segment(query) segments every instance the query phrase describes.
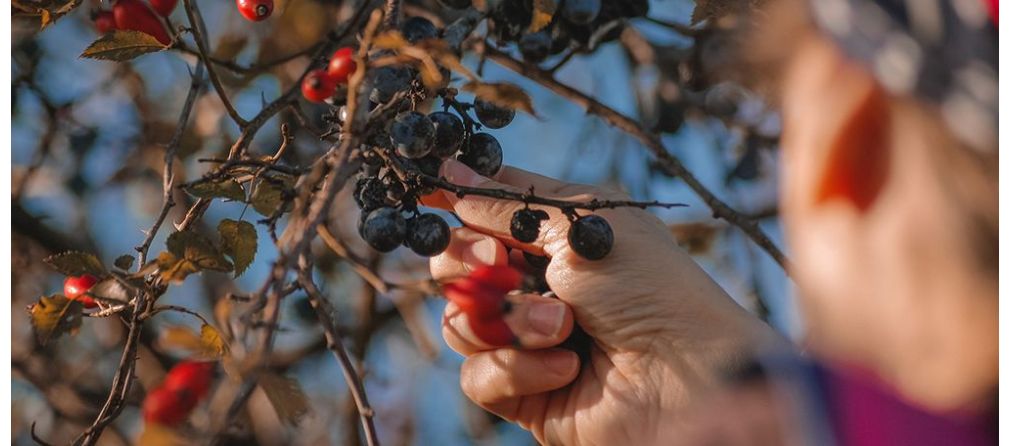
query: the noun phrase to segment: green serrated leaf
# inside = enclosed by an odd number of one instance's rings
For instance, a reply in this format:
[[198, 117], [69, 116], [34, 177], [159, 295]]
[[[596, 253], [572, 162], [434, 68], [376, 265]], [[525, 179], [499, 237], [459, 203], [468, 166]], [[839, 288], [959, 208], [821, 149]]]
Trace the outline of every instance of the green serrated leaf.
[[281, 206], [286, 204], [284, 198], [284, 191], [289, 190], [294, 181], [291, 177], [285, 176], [277, 176], [270, 179], [261, 179], [256, 186], [251, 197], [250, 202], [255, 210], [262, 215], [268, 217], [272, 216]]
[[225, 219], [219, 223], [218, 229], [222, 242], [222, 251], [234, 261], [235, 271], [235, 277], [240, 276], [248, 267], [254, 259], [257, 251], [257, 233], [255, 227], [250, 222]]
[[118, 268], [125, 271], [129, 270], [132, 266], [135, 260], [135, 257], [127, 254], [128, 255], [122, 255], [118, 257], [114, 260], [114, 265]]
[[120, 61], [126, 61], [145, 54], [161, 51], [169, 48], [150, 35], [142, 32], [130, 30], [115, 30], [94, 41], [79, 57], [105, 60]]
[[166, 243], [168, 251], [160, 254], [156, 260], [162, 279], [174, 282], [180, 282], [190, 274], [204, 270], [210, 270], [224, 272], [229, 272], [233, 270], [233, 265], [217, 250], [212, 242], [207, 237], [192, 231], [180, 231], [171, 234]]
[[99, 259], [93, 254], [75, 251], [69, 251], [47, 257], [43, 261], [61, 273], [68, 276], [76, 276], [84, 274], [91, 274], [99, 277], [106, 275], [106, 270]]
[[291, 378], [272, 373], [264, 373], [259, 379], [258, 384], [262, 389], [281, 420], [291, 425], [297, 425], [301, 418], [310, 411], [308, 399], [302, 390], [298, 381]]
[[237, 201], [243, 201], [245, 198], [245, 193], [241, 185], [233, 180], [228, 179], [217, 181], [206, 181], [197, 183], [185, 188], [188, 193], [198, 198], [226, 198]]
[[28, 310], [38, 341], [43, 345], [67, 333], [73, 333], [80, 327], [83, 317], [83, 305], [79, 302], [71, 300], [60, 294], [55, 294], [48, 297], [44, 296], [40, 297], [39, 301], [29, 306]]

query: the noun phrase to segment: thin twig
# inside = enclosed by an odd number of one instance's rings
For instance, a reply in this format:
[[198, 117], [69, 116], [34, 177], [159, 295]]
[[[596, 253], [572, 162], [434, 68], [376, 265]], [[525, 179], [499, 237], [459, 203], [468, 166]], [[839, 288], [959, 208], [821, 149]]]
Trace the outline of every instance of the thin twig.
[[210, 51], [206, 36], [205, 25], [202, 17], [194, 0], [183, 0], [185, 9], [187, 14], [200, 57], [206, 65], [208, 76], [223, 104], [232, 120], [241, 128], [245, 128], [249, 124], [239, 114], [227, 96], [216, 70], [209, 58]]
[[333, 352], [339, 363], [350, 393], [354, 401], [360, 417], [367, 445], [374, 446], [379, 444], [373, 419], [374, 411], [369, 404], [364, 387], [343, 344], [343, 340], [333, 318], [333, 311], [328, 302], [321, 294], [311, 279], [311, 274], [307, 265], [299, 270], [299, 280], [309, 299], [324, 330], [327, 342], [327, 348]]
[[153, 225], [148, 231], [143, 243], [135, 248], [139, 254], [138, 269], [146, 265], [149, 249], [160, 228], [171, 209], [175, 206], [173, 188], [175, 179], [174, 166], [174, 161], [196, 99], [203, 85], [202, 79], [204, 68], [203, 62], [198, 62], [191, 78], [191, 86], [182, 110], [175, 130], [166, 148], [164, 156], [163, 183], [163, 206]]

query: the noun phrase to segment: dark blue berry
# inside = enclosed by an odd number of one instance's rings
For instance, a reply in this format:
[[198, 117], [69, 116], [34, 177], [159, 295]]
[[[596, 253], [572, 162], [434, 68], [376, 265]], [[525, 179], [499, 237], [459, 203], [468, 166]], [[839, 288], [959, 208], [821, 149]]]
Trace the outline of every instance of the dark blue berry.
[[409, 220], [406, 241], [407, 246], [413, 251], [419, 255], [429, 257], [442, 253], [448, 246], [450, 239], [450, 230], [448, 225], [443, 218], [434, 214], [426, 213]]
[[474, 110], [478, 118], [483, 125], [491, 129], [497, 129], [507, 126], [514, 118], [515, 114], [514, 110], [502, 107], [488, 101], [477, 98], [474, 102]]
[[425, 18], [416, 16], [410, 18], [403, 23], [401, 30], [404, 38], [411, 43], [416, 43], [422, 40], [437, 38], [439, 34], [438, 28], [430, 21]]
[[391, 100], [399, 91], [405, 91], [409, 89], [415, 73], [407, 67], [387, 66], [375, 68], [374, 73], [373, 87], [369, 97], [372, 102], [381, 103], [385, 103]]
[[577, 218], [570, 226], [567, 238], [570, 246], [578, 255], [588, 260], [598, 260], [603, 258], [611, 251], [614, 241], [614, 234], [608, 222], [603, 218], [594, 214]]
[[390, 140], [399, 154], [408, 158], [421, 158], [428, 154], [431, 148], [435, 132], [435, 128], [431, 121], [428, 117], [420, 113], [412, 111], [406, 111], [398, 114], [390, 125], [389, 130]]
[[465, 149], [457, 158], [461, 162], [469, 167], [479, 174], [490, 178], [500, 170], [503, 162], [503, 156], [502, 149], [498, 141], [492, 135], [485, 133], [475, 133], [470, 138], [469, 144]]
[[577, 25], [587, 25], [597, 18], [602, 8], [602, 0], [567, 0], [563, 3], [561, 13], [566, 20]]
[[464, 138], [464, 125], [461, 119], [453, 113], [438, 111], [428, 115], [428, 117], [434, 125], [435, 131], [431, 150], [431, 154], [443, 159], [448, 158], [455, 154], [459, 150]]
[[520, 52], [525, 60], [529, 62], [536, 63], [542, 62], [551, 52], [553, 42], [550, 33], [544, 29], [535, 33], [530, 33], [525, 35], [520, 39], [518, 44]]
[[388, 207], [383, 207], [371, 211], [364, 220], [361, 226], [360, 231], [362, 238], [374, 249], [381, 252], [389, 252], [396, 248], [405, 240], [407, 223], [396, 209]]

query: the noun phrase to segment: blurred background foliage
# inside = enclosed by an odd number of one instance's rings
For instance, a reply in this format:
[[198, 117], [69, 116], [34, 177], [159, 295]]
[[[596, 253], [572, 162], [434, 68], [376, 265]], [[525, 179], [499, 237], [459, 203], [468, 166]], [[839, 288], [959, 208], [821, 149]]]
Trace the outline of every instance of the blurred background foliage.
[[[12, 298], [13, 444], [31, 444], [29, 429], [33, 422], [40, 436], [60, 445], [72, 439], [94, 419], [118, 362], [125, 330], [117, 318], [87, 319], [78, 334], [43, 347], [35, 341], [24, 308], [40, 296], [60, 290], [62, 277], [40, 262], [51, 253], [74, 249], [96, 253], [105, 263], [133, 252], [161, 208], [163, 150], [174, 129], [189, 86], [195, 56], [168, 50], [122, 64], [77, 58], [98, 35], [89, 18], [89, 10], [110, 4], [86, 0], [82, 6], [40, 32], [38, 17], [14, 16], [12, 42], [13, 294]], [[743, 213], [753, 215], [781, 247], [775, 198], [778, 119], [753, 93], [718, 76], [734, 68], [726, 37], [715, 29], [713, 18], [691, 29], [690, 22], [718, 3], [684, 0], [652, 0], [648, 18], [632, 19], [617, 40], [600, 45], [593, 53], [576, 55], [556, 72], [557, 79], [662, 133], [663, 142], [718, 196]], [[767, 314], [771, 323], [789, 335], [800, 330], [781, 268], [737, 230], [711, 216], [711, 211], [682, 182], [659, 173], [639, 142], [526, 78], [469, 54], [464, 62], [488, 81], [509, 81], [530, 93], [540, 118], [520, 114], [512, 125], [494, 133], [505, 149], [505, 163], [573, 182], [603, 184], [628, 191], [635, 199], [685, 202], [689, 208], [655, 210], [686, 249], [746, 308]], [[314, 250], [322, 289], [338, 310], [351, 354], [361, 363], [382, 444], [534, 444], [531, 436], [470, 404], [458, 389], [458, 368], [462, 358], [447, 348], [438, 333], [443, 300], [408, 291], [376, 292], [321, 243]], [[301, 382], [312, 410], [296, 427], [283, 424], [260, 391], [251, 398], [247, 442], [297, 444], [352, 444], [361, 440], [354, 406], [304, 294], [285, 299], [272, 367]], [[245, 65], [300, 51], [323, 39], [325, 33], [354, 12], [356, 1], [324, 0], [280, 0], [271, 20], [254, 24], [241, 19], [231, 1], [200, 2], [215, 57]], [[247, 294], [259, 286], [276, 254], [264, 228], [258, 225], [260, 246], [254, 265], [240, 278], [208, 271], [172, 288], [160, 303], [183, 305], [215, 320], [245, 304], [225, 296]], [[130, 444], [143, 429], [137, 406], [144, 393], [181, 354], [165, 334], [170, 326], [199, 327], [198, 321], [183, 314], [165, 314], [144, 327], [136, 385], [128, 407], [102, 439], [102, 444]], [[198, 99], [176, 163], [177, 184], [196, 179], [210, 168], [198, 159], [223, 156], [239, 134], [209, 85]], [[346, 191], [333, 210], [330, 226], [336, 237], [393, 283], [417, 282], [427, 277], [427, 261], [403, 249], [384, 256], [369, 250], [356, 234], [357, 210]], [[280, 124], [289, 123], [296, 136], [284, 162], [304, 166], [328, 149], [301, 122], [320, 128], [326, 107], [301, 101], [302, 115], [288, 109], [271, 119], [255, 137], [249, 152], [271, 155], [281, 142]], [[308, 63], [304, 57], [265, 70], [247, 73], [219, 70], [239, 113], [248, 118], [294, 82]], [[214, 203], [201, 223], [210, 232], [224, 218], [259, 218], [240, 203]], [[424, 15], [442, 24], [455, 14], [431, 1], [405, 2], [407, 15]], [[168, 220], [179, 221], [192, 198], [180, 192]], [[152, 252], [160, 251], [169, 230], [162, 230]], [[180, 24], [185, 14], [180, 6], [171, 19]], [[202, 407], [191, 422], [206, 422]]]

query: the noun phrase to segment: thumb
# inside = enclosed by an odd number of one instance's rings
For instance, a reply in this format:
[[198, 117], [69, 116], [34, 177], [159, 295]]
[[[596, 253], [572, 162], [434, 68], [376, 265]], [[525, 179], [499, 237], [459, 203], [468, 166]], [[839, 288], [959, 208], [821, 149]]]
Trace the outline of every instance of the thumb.
[[[465, 195], [461, 197], [446, 190], [444, 194], [452, 209], [469, 228], [495, 237], [501, 240], [508, 246], [521, 249], [536, 255], [551, 255], [559, 248], [558, 243], [566, 243], [566, 236], [569, 224], [567, 218], [556, 208], [530, 205], [529, 208], [545, 210], [550, 218], [541, 222], [538, 238], [530, 243], [523, 243], [512, 237], [510, 227], [513, 213], [528, 206], [524, 202], [473, 195]], [[497, 181], [480, 175], [465, 165], [455, 160], [446, 160], [442, 166], [439, 173], [449, 182], [460, 186], [501, 190], [514, 193], [527, 193], [532, 186], [537, 196], [553, 196], [560, 192], [572, 192], [587, 191], [594, 188], [565, 183], [510, 167], [505, 167], [499, 172]], [[592, 194], [581, 198], [574, 198], [579, 201], [590, 198]]]

